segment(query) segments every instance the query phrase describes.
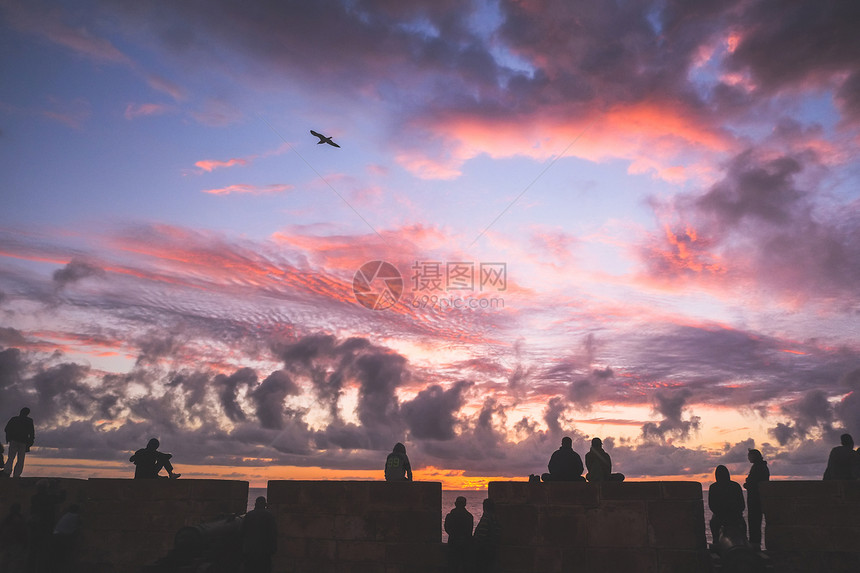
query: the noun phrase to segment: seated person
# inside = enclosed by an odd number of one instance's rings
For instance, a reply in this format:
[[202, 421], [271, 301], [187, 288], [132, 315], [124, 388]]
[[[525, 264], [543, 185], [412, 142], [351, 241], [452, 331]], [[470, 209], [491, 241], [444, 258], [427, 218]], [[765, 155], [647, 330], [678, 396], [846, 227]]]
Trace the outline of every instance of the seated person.
[[572, 448], [572, 441], [570, 437], [565, 436], [562, 440], [560, 448], [553, 453], [548, 464], [549, 473], [542, 475], [543, 481], [585, 481], [581, 474], [584, 468], [581, 458]]
[[406, 452], [404, 444], [397, 442], [393, 448], [393, 450], [387, 457], [384, 471], [386, 481], [412, 481], [412, 471], [410, 462]]
[[718, 544], [720, 536], [720, 529], [743, 531], [743, 538], [746, 539], [746, 526], [743, 516], [745, 505], [743, 492], [739, 484], [731, 480], [729, 470], [723, 465], [718, 465], [715, 470], [715, 476], [716, 482], [710, 486], [708, 496], [708, 503], [713, 515], [710, 521], [710, 527], [714, 544]]
[[159, 472], [163, 468], [167, 470], [169, 479], [179, 478], [181, 474], [173, 472], [173, 467], [170, 461], [172, 454], [159, 452], [158, 448], [160, 444], [157, 439], [151, 438], [146, 447], [138, 450], [130, 457], [130, 461], [136, 465], [134, 479], [155, 479], [164, 476], [159, 476]]
[[586, 453], [585, 460], [588, 471], [586, 478], [589, 482], [608, 481], [624, 481], [625, 476], [620, 473], [611, 473], [612, 466], [610, 455], [602, 448], [602, 440], [596, 437], [592, 439], [592, 445], [590, 451]]

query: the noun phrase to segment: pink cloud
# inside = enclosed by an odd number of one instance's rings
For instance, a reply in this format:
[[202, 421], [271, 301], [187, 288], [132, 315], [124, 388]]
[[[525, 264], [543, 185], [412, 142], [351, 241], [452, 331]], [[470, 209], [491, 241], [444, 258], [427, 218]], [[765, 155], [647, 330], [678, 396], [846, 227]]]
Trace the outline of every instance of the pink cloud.
[[148, 103], [143, 104], [127, 104], [124, 115], [126, 119], [130, 120], [138, 117], [142, 117], [160, 115], [170, 111], [170, 107], [162, 104]]
[[242, 194], [252, 194], [256, 195], [278, 193], [284, 192], [293, 189], [293, 185], [283, 184], [273, 184], [262, 186], [247, 184], [234, 184], [226, 187], [202, 190], [202, 192], [215, 195]]
[[246, 166], [250, 163], [250, 159], [240, 158], [232, 158], [226, 161], [214, 160], [202, 160], [195, 163], [195, 166], [206, 172], [210, 172], [218, 168], [225, 168], [235, 166], [235, 165]]

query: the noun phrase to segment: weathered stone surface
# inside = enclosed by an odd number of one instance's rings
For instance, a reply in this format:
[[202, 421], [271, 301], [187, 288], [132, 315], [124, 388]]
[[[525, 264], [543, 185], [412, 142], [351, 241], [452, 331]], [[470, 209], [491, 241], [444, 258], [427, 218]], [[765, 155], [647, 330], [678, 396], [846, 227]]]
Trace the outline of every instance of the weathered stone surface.
[[586, 517], [588, 526], [587, 535], [587, 542], [589, 547], [620, 547], [631, 548], [646, 547], [648, 540], [646, 522], [646, 507], [644, 501], [607, 501], [600, 504], [598, 508], [587, 510]]
[[671, 501], [662, 500], [647, 502], [649, 546], [658, 548], [681, 549], [686, 549], [698, 547], [704, 548], [706, 543], [704, 523], [704, 508], [701, 500], [695, 501], [675, 500]]
[[701, 572], [708, 571], [710, 567], [710, 558], [705, 548], [697, 551], [671, 551], [673, 550], [661, 551], [658, 554], [658, 573], [680, 573]]
[[587, 543], [587, 534], [586, 511], [585, 507], [567, 506], [554, 506], [548, 505], [539, 508], [539, 525], [540, 540], [542, 544], [561, 548], [576, 547], [585, 547]]
[[668, 500], [701, 500], [703, 492], [701, 482], [670, 482], [664, 481], [659, 482], [662, 494], [662, 498]]
[[499, 503], [496, 507], [496, 513], [502, 525], [502, 544], [521, 545], [529, 545], [539, 535], [538, 522], [538, 506], [527, 504], [503, 504]]
[[603, 482], [598, 484], [600, 489], [600, 500], [649, 500], [660, 499], [661, 495], [661, 490], [659, 482]]
[[587, 555], [588, 561], [586, 570], [590, 572], [618, 572], [657, 573], [657, 551], [648, 549], [620, 549], [589, 549]]
[[591, 484], [584, 482], [550, 482], [543, 484], [546, 490], [546, 503], [553, 505], [573, 505], [589, 507], [597, 507], [600, 491], [599, 484]]

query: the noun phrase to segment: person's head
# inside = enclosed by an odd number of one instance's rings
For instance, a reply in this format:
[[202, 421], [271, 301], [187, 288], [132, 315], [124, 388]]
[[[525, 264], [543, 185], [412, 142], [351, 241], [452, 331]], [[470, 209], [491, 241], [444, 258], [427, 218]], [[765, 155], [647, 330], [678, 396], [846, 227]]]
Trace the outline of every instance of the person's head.
[[566, 436], [564, 438], [563, 436], [561, 443], [561, 447], [566, 448], [572, 448], [572, 440], [570, 437]]
[[763, 461], [763, 457], [760, 451], [756, 449], [748, 449], [748, 459], [750, 463], [754, 463]]
[[723, 465], [718, 465], [715, 470], [715, 478], [717, 482], [730, 481], [730, 475], [729, 471], [727, 467]]
[[486, 498], [483, 502], [483, 508], [484, 512], [494, 513], [495, 509], [495, 504], [493, 500], [489, 498]]
[[600, 449], [602, 448], [602, 442], [600, 438], [596, 437], [592, 439], [591, 443], [593, 448]]
[[255, 499], [255, 509], [263, 509], [267, 508], [267, 501], [265, 497], [264, 496], [260, 496]]
[[157, 450], [160, 445], [160, 443], [158, 439], [155, 438], [151, 438], [147, 444], [146, 449], [151, 450]]
[[853, 449], [854, 443], [853, 439], [851, 435], [847, 433], [845, 433], [840, 436], [841, 443], [842, 445]]
[[401, 453], [405, 454], [406, 453], [406, 449], [404, 445], [399, 442], [394, 445], [393, 450], [394, 453]]
[[467, 502], [466, 498], [463, 496], [458, 496], [455, 501], [455, 507], [458, 507], [463, 508], [466, 506]]
[[23, 407], [20, 411], [20, 416], [28, 416], [31, 410], [27, 407]]

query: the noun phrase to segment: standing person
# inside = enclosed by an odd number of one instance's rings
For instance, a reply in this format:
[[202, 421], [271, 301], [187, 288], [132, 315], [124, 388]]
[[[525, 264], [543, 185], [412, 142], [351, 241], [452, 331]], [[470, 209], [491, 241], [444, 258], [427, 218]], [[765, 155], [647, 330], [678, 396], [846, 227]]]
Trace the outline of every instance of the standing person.
[[474, 520], [472, 515], [466, 508], [467, 501], [465, 497], [460, 496], [455, 499], [455, 507], [445, 516], [444, 529], [448, 535], [448, 573], [466, 573], [469, 569], [469, 562], [472, 540], [472, 532], [474, 525]]
[[476, 563], [475, 572], [480, 573], [491, 573], [495, 571], [498, 551], [501, 535], [501, 525], [495, 513], [495, 506], [494, 501], [488, 498], [483, 501], [483, 514], [474, 532], [475, 556]]
[[748, 460], [752, 465], [743, 487], [747, 490], [747, 500], [749, 535], [749, 542], [760, 550], [761, 542], [762, 508], [759, 487], [760, 482], [769, 481], [769, 470], [767, 464], [759, 450], [755, 449], [749, 449], [748, 454]]
[[[30, 409], [25, 407], [20, 410], [19, 415], [11, 418], [8, 422], [5, 427], [6, 440], [9, 445], [8, 457], [4, 467], [4, 471], [7, 476], [20, 477], [23, 471], [25, 456], [34, 442], [35, 437], [33, 420], [29, 417]], [[13, 463], [14, 465], [14, 475], [13, 472]]]
[[264, 496], [256, 497], [254, 509], [246, 514], [243, 520], [241, 528], [242, 551], [244, 568], [245, 573], [272, 573], [272, 560], [277, 548], [277, 532], [275, 516], [267, 510], [267, 501]]
[[827, 466], [823, 478], [825, 480], [855, 480], [860, 479], [860, 457], [854, 450], [854, 442], [851, 434], [845, 433], [840, 436], [841, 445], [833, 448], [830, 453]]
[[155, 438], [151, 438], [146, 447], [138, 450], [128, 459], [136, 465], [134, 479], [155, 479], [160, 477], [159, 473], [162, 468], [167, 470], [169, 478], [174, 479], [178, 478], [182, 475], [174, 472], [170, 460], [173, 454], [163, 453], [157, 450], [161, 443]]
[[398, 442], [394, 445], [393, 450], [386, 458], [385, 469], [385, 477], [386, 481], [412, 481], [413, 478], [411, 465], [409, 459], [406, 454], [406, 449], [404, 445]]
[[560, 448], [553, 453], [548, 464], [549, 473], [542, 476], [543, 481], [585, 481], [581, 475], [584, 468], [581, 457], [572, 448], [572, 439], [566, 435], [562, 439]]
[[11, 505], [8, 513], [0, 523], [0, 571], [7, 573], [24, 573], [27, 560], [28, 535], [26, 521], [21, 512], [21, 504], [16, 502]]
[[625, 476], [620, 473], [611, 473], [612, 466], [611, 459], [608, 453], [603, 448], [601, 438], [596, 437], [592, 439], [592, 445], [590, 451], [586, 453], [585, 460], [588, 471], [586, 478], [589, 482], [606, 481], [624, 481]]
[[[714, 545], [718, 544], [721, 528], [736, 528], [742, 531], [746, 528], [743, 516], [745, 505], [742, 489], [738, 483], [731, 480], [730, 472], [725, 465], [718, 465], [715, 470], [715, 482], [710, 486], [708, 496], [708, 505], [712, 512], [712, 517], [710, 521], [710, 527]], [[742, 538], [746, 538], [745, 530]]]

